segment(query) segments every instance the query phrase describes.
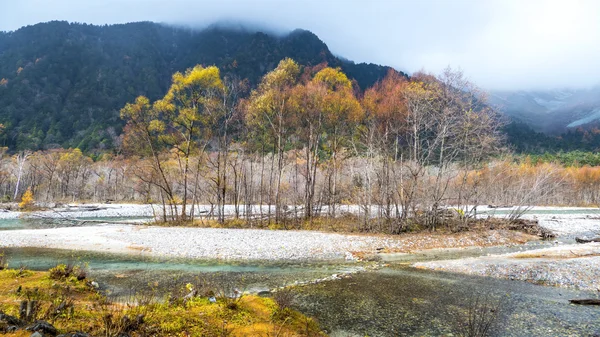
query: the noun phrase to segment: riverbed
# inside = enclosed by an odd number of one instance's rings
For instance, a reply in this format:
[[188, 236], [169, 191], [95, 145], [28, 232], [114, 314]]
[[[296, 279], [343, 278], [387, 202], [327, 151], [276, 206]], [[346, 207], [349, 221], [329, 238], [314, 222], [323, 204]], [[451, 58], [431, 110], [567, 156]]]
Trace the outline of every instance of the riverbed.
[[[600, 334], [600, 312], [599, 308], [570, 305], [568, 300], [574, 298], [597, 298], [598, 291], [554, 287], [520, 281], [413, 268], [412, 264], [419, 262], [466, 259], [481, 256], [535, 251], [568, 244], [579, 233], [593, 233], [596, 229], [592, 223], [594, 215], [567, 212], [564, 216], [553, 214], [526, 214], [532, 217], [544, 217], [548, 222], [569, 224], [570, 219], [583, 224], [567, 228], [554, 242], [532, 242], [523, 245], [427, 250], [377, 254], [378, 261], [358, 261], [353, 259], [277, 261], [226, 261], [206, 258], [200, 259], [183, 256], [157, 256], [117, 251], [111, 253], [91, 252], [84, 250], [21, 248], [5, 248], [11, 267], [25, 266], [42, 270], [61, 262], [86, 263], [89, 267], [91, 277], [97, 279], [103, 291], [114, 298], [125, 299], [136, 291], [156, 291], [169, 292], [183, 287], [186, 282], [207, 282], [257, 293], [284, 286], [291, 286], [296, 295], [295, 308], [318, 319], [322, 326], [332, 336], [383, 336], [416, 335], [420, 336], [457, 335], [457, 324], [461, 319], [460, 312], [468, 309], [473, 298], [478, 296], [500, 304], [498, 314], [499, 323], [493, 328], [497, 336], [582, 336]], [[53, 229], [58, 225], [22, 224], [12, 223], [13, 228], [36, 231], [40, 228]], [[15, 230], [5, 228], [0, 237]], [[114, 221], [121, 221], [132, 217], [117, 217]], [[575, 232], [572, 227], [584, 228]], [[102, 228], [107, 225], [87, 226]]]

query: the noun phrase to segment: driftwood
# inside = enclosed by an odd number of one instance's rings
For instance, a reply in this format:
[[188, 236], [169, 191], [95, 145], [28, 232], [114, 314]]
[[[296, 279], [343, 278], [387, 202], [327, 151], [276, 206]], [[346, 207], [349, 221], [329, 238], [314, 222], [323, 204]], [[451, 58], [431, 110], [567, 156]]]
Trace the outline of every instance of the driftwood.
[[134, 225], [139, 223], [125, 221], [103, 220], [89, 219], [85, 219], [71, 218], [63, 216], [59, 217], [60, 218], [41, 215], [33, 215], [32, 218], [41, 219], [45, 220], [49, 223], [56, 223], [67, 227], [82, 226], [88, 223], [104, 223], [117, 224]]
[[578, 243], [587, 243], [596, 242], [600, 242], [600, 237], [591, 239], [579, 238], [575, 238], [575, 241]]
[[72, 221], [78, 223], [75, 225], [80, 226], [84, 225], [87, 223], [102, 223], [115, 224], [134, 225], [139, 223], [124, 221], [103, 220], [99, 220], [85, 219], [85, 220], [74, 218], [75, 219], [63, 220], [64, 221]]
[[107, 207], [89, 206], [79, 206], [75, 207], [68, 207], [64, 209], [56, 210], [54, 211], [62, 213], [77, 212], [87, 212], [104, 210], [108, 209]]
[[570, 303], [574, 304], [583, 305], [600, 305], [600, 299], [572, 299], [574, 300], [570, 300]]
[[513, 219], [510, 223], [508, 227], [509, 230], [516, 230], [541, 237], [542, 239], [547, 240], [555, 238], [557, 236], [552, 232], [544, 227], [540, 227], [537, 220]]

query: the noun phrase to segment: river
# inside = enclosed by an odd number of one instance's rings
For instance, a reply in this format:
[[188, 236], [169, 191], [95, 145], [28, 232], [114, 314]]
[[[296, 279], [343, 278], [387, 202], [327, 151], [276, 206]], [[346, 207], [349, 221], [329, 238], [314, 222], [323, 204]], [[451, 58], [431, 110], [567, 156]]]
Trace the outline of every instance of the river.
[[[523, 282], [462, 275], [411, 268], [410, 262], [466, 257], [537, 248], [548, 243], [535, 243], [517, 247], [501, 247], [439, 250], [416, 254], [381, 255], [384, 261], [376, 262], [324, 263], [224, 263], [218, 261], [154, 258], [138, 256], [49, 249], [23, 248], [4, 249], [11, 267], [25, 267], [42, 271], [59, 263], [84, 263], [88, 265], [91, 277], [98, 281], [102, 289], [109, 297], [125, 300], [140, 291], [156, 291], [158, 296], [182, 288], [187, 282], [217, 284], [226, 289], [239, 289], [252, 292], [259, 292], [281, 286], [321, 279], [336, 274], [349, 276], [324, 282], [294, 287], [296, 309], [317, 319], [330, 336], [392, 336], [413, 335], [424, 336], [457, 335], [457, 322], [464, 322], [464, 311], [473, 306], [474, 298], [485, 299], [497, 305], [498, 323], [493, 330], [495, 336], [589, 336], [600, 333], [600, 309], [596, 307], [577, 306], [569, 304], [568, 300], [574, 298], [597, 298], [597, 293], [550, 287]], [[45, 221], [0, 220], [0, 228], [38, 228], [51, 225], [39, 223]]]

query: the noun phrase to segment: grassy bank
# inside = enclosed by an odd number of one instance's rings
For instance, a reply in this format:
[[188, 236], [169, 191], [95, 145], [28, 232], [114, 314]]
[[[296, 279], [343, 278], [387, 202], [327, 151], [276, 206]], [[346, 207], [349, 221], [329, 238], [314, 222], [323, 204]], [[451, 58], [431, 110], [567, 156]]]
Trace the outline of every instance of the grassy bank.
[[40, 272], [21, 269], [0, 269], [0, 332], [12, 336], [30, 336], [35, 329], [41, 332], [53, 328], [57, 331], [43, 335], [70, 334], [80, 332], [95, 336], [301, 336], [319, 336], [324, 335], [313, 320], [287, 307], [285, 302], [251, 295], [231, 296], [217, 289], [209, 289], [202, 285], [188, 284], [165, 298], [159, 300], [150, 292], [136, 294], [126, 301], [112, 302], [99, 292], [95, 283], [87, 280], [84, 268], [61, 265], [46, 272]]

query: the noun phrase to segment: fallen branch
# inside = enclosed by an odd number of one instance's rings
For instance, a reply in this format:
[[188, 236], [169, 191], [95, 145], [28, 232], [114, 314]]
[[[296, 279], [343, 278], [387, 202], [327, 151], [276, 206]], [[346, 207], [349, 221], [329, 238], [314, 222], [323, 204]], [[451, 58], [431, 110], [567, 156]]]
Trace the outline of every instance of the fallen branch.
[[574, 304], [583, 305], [600, 305], [600, 299], [572, 299], [574, 300], [570, 300], [570, 303]]

